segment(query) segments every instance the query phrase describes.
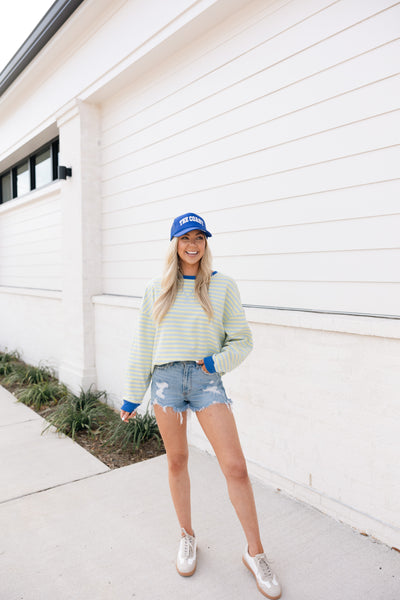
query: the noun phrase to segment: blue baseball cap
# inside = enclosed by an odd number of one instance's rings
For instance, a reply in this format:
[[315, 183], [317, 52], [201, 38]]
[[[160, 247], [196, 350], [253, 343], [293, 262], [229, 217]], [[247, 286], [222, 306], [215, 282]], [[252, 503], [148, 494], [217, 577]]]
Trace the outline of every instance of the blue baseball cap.
[[170, 241], [175, 237], [179, 237], [193, 230], [199, 230], [203, 232], [207, 237], [211, 237], [212, 235], [206, 228], [205, 220], [198, 215], [194, 213], [186, 213], [175, 218], [172, 225], [171, 230]]

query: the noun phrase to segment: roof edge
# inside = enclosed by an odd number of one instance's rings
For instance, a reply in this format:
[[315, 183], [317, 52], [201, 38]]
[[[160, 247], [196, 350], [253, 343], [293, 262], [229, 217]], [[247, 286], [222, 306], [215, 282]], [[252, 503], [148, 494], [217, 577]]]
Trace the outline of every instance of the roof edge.
[[5, 67], [0, 74], [0, 96], [5, 92], [56, 33], [74, 12], [84, 0], [56, 0], [14, 55]]

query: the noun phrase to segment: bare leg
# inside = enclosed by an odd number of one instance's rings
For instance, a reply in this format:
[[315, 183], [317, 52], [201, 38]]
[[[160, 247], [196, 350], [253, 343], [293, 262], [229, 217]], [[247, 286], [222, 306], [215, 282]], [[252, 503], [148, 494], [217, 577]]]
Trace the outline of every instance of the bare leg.
[[154, 405], [154, 411], [159, 429], [166, 449], [168, 468], [169, 484], [172, 498], [180, 526], [184, 528], [189, 535], [193, 535], [191, 519], [190, 488], [190, 482], [188, 470], [188, 449], [186, 429], [187, 421], [187, 413], [182, 413], [182, 423], [179, 415], [171, 408], [164, 409], [158, 405]]
[[249, 553], [252, 557], [263, 552], [253, 491], [248, 475], [246, 464], [232, 411], [225, 404], [214, 404], [196, 413], [200, 423], [215, 452], [220, 465], [226, 479], [230, 499], [234, 507], [242, 526], [248, 543]]

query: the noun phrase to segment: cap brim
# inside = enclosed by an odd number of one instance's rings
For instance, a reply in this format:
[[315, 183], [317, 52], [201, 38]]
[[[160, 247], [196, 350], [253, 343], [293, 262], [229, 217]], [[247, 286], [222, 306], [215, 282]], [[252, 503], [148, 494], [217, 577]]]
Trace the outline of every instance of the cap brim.
[[179, 234], [177, 234], [171, 237], [171, 241], [172, 239], [172, 237], [180, 237], [191, 231], [197, 230], [202, 232], [203, 233], [208, 237], [212, 237], [212, 235], [208, 230], [204, 230], [200, 228], [197, 226], [193, 225], [186, 228], [179, 232]]

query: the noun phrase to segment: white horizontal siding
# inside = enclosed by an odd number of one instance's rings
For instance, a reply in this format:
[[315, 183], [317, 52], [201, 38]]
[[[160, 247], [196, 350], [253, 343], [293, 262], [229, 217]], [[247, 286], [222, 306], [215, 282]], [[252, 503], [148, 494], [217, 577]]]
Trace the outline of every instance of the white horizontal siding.
[[[116, 111], [104, 115], [104, 142], [108, 144], [116, 141], [115, 137], [122, 139], [134, 131], [140, 131], [170, 116], [175, 116], [181, 123], [187, 113], [182, 111], [194, 108], [188, 123], [191, 127], [194, 121], [205, 112], [209, 116], [211, 106], [219, 105], [223, 112], [238, 106], [242, 100], [253, 101], [261, 91], [264, 95], [333, 67], [398, 38], [397, 20], [398, 7], [379, 14], [381, 10], [391, 6], [393, 2], [371, 0], [361, 3], [357, 0], [331, 3], [326, 10], [327, 0], [294, 0], [272, 15], [268, 14], [253, 27], [247, 29], [245, 15], [241, 15], [241, 31], [222, 44], [220, 40], [227, 36], [229, 23], [219, 28], [203, 42], [197, 42], [174, 60], [180, 60], [181, 68], [171, 60], [161, 72], [156, 74], [157, 79], [148, 77], [152, 84], [140, 90], [140, 82], [107, 106], [115, 106]], [[265, 5], [278, 5], [281, 3], [264, 1]], [[203, 104], [206, 99], [217, 104]]]
[[61, 212], [59, 191], [41, 198], [36, 196], [34, 200], [17, 207], [5, 204], [0, 207], [1, 214], [0, 225], [0, 286], [54, 290], [61, 290]]
[[[398, 314], [398, 301], [400, 290], [400, 284], [359, 282], [323, 281], [319, 282], [313, 281], [300, 281], [296, 279], [288, 281], [268, 281], [240, 280], [240, 287], [242, 300], [245, 304], [275, 308], [286, 308], [327, 312], [341, 312], [353, 314], [365, 313], [385, 316]], [[233, 267], [232, 260], [229, 264], [222, 264], [225, 270]], [[291, 303], [284, 304], [285, 298]], [[359, 302], [362, 297], [363, 303]]]
[[160, 272], [171, 220], [177, 213], [192, 210], [202, 213], [214, 235], [211, 241], [216, 267], [238, 278], [244, 303], [250, 304], [398, 315], [398, 236], [399, 224], [400, 92], [398, 23], [400, 18], [400, 3], [352, 0], [335, 2], [295, 0], [291, 2], [254, 2], [209, 33], [124, 90], [102, 107], [103, 278], [105, 293], [140, 295], [148, 278]]
[[[230, 249], [230, 256], [255, 256], [309, 253], [361, 250], [367, 250], [372, 247], [381, 250], [399, 248], [400, 215], [390, 215], [374, 217], [332, 220], [324, 222], [297, 225], [271, 226], [264, 223], [264, 219], [257, 220], [257, 213], [263, 211], [255, 210], [251, 228], [246, 228], [238, 222], [236, 229], [225, 233], [220, 232], [211, 242], [214, 256], [226, 256], [226, 247]], [[160, 249], [165, 247], [165, 243], [157, 241], [154, 235], [161, 235], [167, 224], [163, 221], [153, 223], [153, 239], [145, 240], [149, 223], [104, 231], [104, 240], [107, 245], [106, 261], [111, 259], [124, 261], [134, 259], [135, 253], [134, 246], [142, 241], [143, 252], [139, 259], [158, 258]], [[117, 247], [121, 242], [127, 245], [124, 256], [118, 253]], [[135, 244], [129, 242], [134, 231]], [[398, 272], [393, 264], [393, 273], [395, 277]]]
[[[214, 230], [219, 233], [238, 231], [263, 227], [270, 228], [290, 226], [301, 224], [350, 219], [394, 214], [398, 209], [398, 181], [389, 181], [336, 189], [302, 195], [300, 200], [298, 195], [278, 198], [274, 196], [275, 189], [269, 185], [262, 202], [258, 197], [265, 185], [265, 179], [258, 181], [235, 186], [227, 199], [221, 192], [216, 199], [215, 191], [212, 198], [218, 201], [218, 207], [225, 209], [213, 212], [212, 219]], [[107, 227], [104, 231], [104, 237], [107, 242], [104, 248], [104, 258], [120, 258], [117, 242], [122, 242], [125, 230], [129, 231], [125, 240], [124, 257], [130, 256], [130, 251], [138, 242], [145, 244], [147, 239], [146, 257], [150, 251], [155, 258], [160, 256], [160, 248], [164, 250], [165, 230], [168, 226], [171, 212], [168, 206], [162, 202], [128, 207], [123, 212], [126, 223], [121, 225], [121, 210], [116, 210], [107, 214]], [[158, 221], [162, 221], [160, 246], [154, 245], [154, 235], [156, 228], [149, 236], [148, 225], [155, 222], [155, 213]], [[246, 192], [246, 188], [250, 192], [245, 203], [243, 196]], [[381, 195], [379, 205], [376, 201], [377, 193]], [[218, 236], [212, 240], [214, 249]], [[132, 232], [132, 223], [135, 228]]]
[[[162, 161], [162, 163], [135, 170], [104, 184], [104, 192], [116, 194], [123, 192], [140, 190], [145, 187], [160, 193], [161, 187], [171, 194], [176, 187], [176, 178], [180, 178], [181, 183], [189, 187], [201, 188], [203, 182], [207, 181], [209, 185], [214, 187], [240, 180], [297, 169], [312, 164], [316, 164], [371, 151], [377, 147], [382, 148], [399, 144], [400, 118], [400, 110], [374, 117], [331, 130], [305, 136], [286, 142], [277, 142], [269, 147], [257, 147], [257, 143], [265, 144], [271, 138], [263, 131], [260, 136], [248, 136], [246, 141], [239, 137], [238, 144], [225, 142], [222, 148], [209, 147], [195, 153], [186, 153], [177, 159]], [[240, 150], [242, 154], [232, 154]]]
[[[213, 119], [162, 141], [133, 150], [129, 138], [123, 142], [127, 153], [117, 157], [115, 147], [114, 152], [112, 176], [104, 187], [106, 193], [114, 194], [118, 191], [118, 179], [123, 181], [126, 174], [155, 169], [169, 173], [170, 164], [177, 169], [177, 157], [181, 160], [186, 168], [204, 166], [214, 161], [220, 162], [236, 156], [239, 148], [242, 154], [255, 152], [321, 133], [372, 118], [377, 114], [390, 113], [398, 108], [398, 99], [400, 92], [400, 75], [392, 75], [374, 83], [365, 85], [347, 93], [336, 95], [329, 99], [306, 106], [280, 116], [274, 116], [285, 101], [282, 94], [277, 98], [260, 101], [245, 105], [239, 113], [218, 119]], [[233, 129], [232, 119], [243, 128], [239, 132]], [[104, 150], [104, 155], [112, 152], [109, 147]], [[193, 139], [195, 135], [197, 144], [193, 150]], [[400, 42], [397, 47], [400, 54]], [[137, 142], [136, 136], [131, 140]]]

